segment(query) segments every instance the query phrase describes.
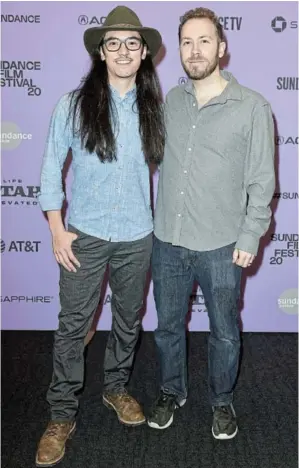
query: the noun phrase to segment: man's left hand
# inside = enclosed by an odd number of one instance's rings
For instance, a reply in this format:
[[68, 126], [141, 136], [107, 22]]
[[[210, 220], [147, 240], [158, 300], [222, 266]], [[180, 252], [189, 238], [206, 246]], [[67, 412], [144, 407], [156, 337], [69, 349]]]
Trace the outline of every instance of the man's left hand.
[[238, 249], [235, 249], [233, 253], [233, 263], [244, 268], [251, 266], [252, 263], [255, 257], [254, 255]]

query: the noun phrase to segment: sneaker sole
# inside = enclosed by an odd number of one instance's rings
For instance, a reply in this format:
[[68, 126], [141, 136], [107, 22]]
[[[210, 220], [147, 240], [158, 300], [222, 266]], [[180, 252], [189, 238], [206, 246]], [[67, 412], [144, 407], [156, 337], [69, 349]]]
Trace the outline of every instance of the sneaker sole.
[[[35, 463], [36, 467], [41, 468], [50, 468], [58, 464], [62, 460], [65, 455], [65, 445], [61, 455], [58, 459], [51, 463], [48, 463], [38, 462], [37, 457]], [[67, 438], [66, 442], [72, 438], [75, 432], [76, 428], [76, 422], [74, 422], [74, 424]]]
[[[162, 430], [168, 428], [173, 422], [174, 417], [173, 414], [172, 415], [169, 420], [164, 426], [160, 426], [156, 423], [149, 421], [147, 421], [148, 426], [155, 429]], [[175, 409], [181, 408], [185, 405], [186, 401], [186, 399], [183, 399], [179, 404], [175, 406]]]
[[103, 398], [103, 403], [107, 408], [111, 410], [111, 409], [115, 411], [117, 415], [119, 421], [124, 425], [129, 426], [127, 427], [138, 426], [144, 424], [146, 421], [145, 417], [142, 421], [134, 422], [128, 421], [122, 420], [118, 413], [116, 407], [104, 397]]
[[212, 433], [214, 438], [218, 440], [228, 440], [232, 439], [237, 435], [238, 431], [238, 427], [237, 427], [234, 433], [230, 435], [224, 433], [217, 435], [216, 436], [212, 427]]

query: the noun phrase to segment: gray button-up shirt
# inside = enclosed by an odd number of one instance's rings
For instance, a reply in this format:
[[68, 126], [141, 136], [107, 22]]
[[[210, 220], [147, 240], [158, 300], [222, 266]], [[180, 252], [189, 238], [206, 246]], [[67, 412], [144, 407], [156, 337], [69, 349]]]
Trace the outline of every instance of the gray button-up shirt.
[[221, 94], [199, 108], [195, 95], [192, 82], [174, 88], [166, 95], [165, 112], [167, 135], [164, 158], [160, 171], [155, 217], [155, 235], [162, 241], [197, 251], [213, 250], [236, 242], [236, 248], [253, 254], [257, 253], [260, 238], [268, 229], [271, 218], [270, 204], [275, 188], [274, 153], [274, 126], [270, 105], [260, 94], [240, 85], [230, 73], [222, 71], [222, 75], [229, 83]]

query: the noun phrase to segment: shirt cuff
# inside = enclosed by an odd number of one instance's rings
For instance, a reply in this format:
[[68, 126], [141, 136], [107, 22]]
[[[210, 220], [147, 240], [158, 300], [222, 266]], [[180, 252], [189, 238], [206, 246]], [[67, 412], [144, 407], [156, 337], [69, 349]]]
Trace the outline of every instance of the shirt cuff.
[[259, 238], [253, 235], [248, 233], [242, 232], [239, 236], [235, 246], [235, 248], [254, 255], [256, 256], [257, 254], [258, 249], [259, 245]]
[[56, 211], [61, 210], [63, 203], [65, 197], [64, 194], [41, 194], [37, 197], [42, 210], [43, 211]]

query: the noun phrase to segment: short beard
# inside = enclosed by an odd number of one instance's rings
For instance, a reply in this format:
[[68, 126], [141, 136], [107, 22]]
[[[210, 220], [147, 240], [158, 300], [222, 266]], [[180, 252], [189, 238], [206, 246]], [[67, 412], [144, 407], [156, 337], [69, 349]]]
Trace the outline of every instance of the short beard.
[[201, 71], [197, 70], [195, 66], [192, 70], [188, 69], [184, 63], [182, 63], [183, 68], [189, 79], [194, 80], [202, 80], [210, 76], [215, 70], [219, 64], [218, 49], [217, 47], [217, 51], [214, 60], [210, 63], [208, 65], [206, 69]]

